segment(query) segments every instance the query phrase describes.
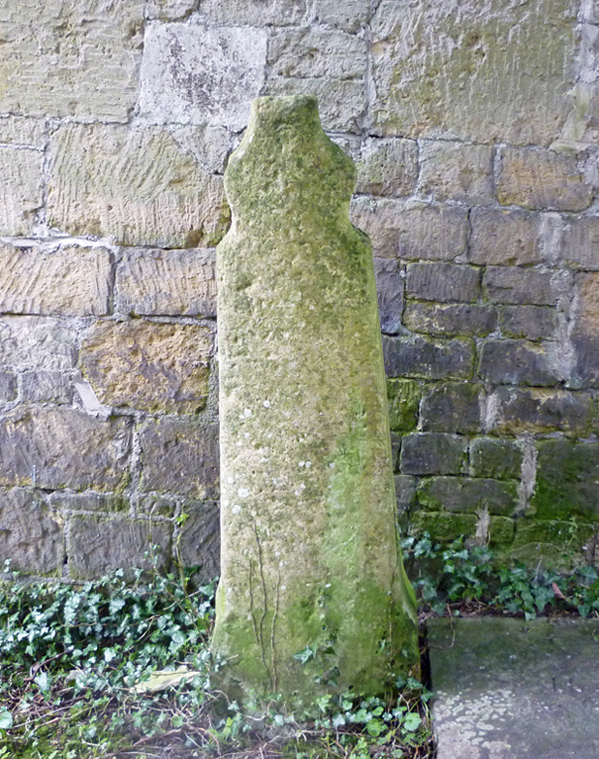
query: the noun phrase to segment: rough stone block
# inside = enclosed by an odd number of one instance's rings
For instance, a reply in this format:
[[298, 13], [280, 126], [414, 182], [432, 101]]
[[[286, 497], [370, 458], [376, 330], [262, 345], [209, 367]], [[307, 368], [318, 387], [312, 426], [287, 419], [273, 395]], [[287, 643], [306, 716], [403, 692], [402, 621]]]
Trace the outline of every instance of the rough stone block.
[[553, 569], [560, 560], [570, 569], [574, 551], [583, 553], [586, 544], [597, 531], [597, 524], [585, 523], [569, 519], [535, 519], [534, 520], [524, 519], [516, 521], [516, 532], [513, 545], [513, 555], [520, 560], [537, 567], [540, 561], [549, 560]]
[[398, 517], [411, 509], [415, 502], [417, 478], [407, 475], [398, 475], [394, 476], [397, 509]]
[[69, 375], [55, 371], [46, 371], [42, 369], [24, 372], [21, 376], [21, 382], [23, 401], [37, 403], [71, 404], [73, 400], [73, 387]]
[[480, 294], [480, 271], [473, 267], [448, 263], [434, 262], [436, 263], [412, 263], [407, 265], [406, 292], [407, 296], [415, 299], [446, 302], [475, 302]]
[[[417, 534], [428, 532], [434, 540], [439, 540], [445, 542], [453, 541], [462, 536], [479, 539], [477, 533], [482, 520], [474, 514], [450, 513], [442, 511], [438, 512], [417, 511], [412, 512], [410, 528]], [[486, 540], [492, 546], [508, 545], [512, 542], [514, 534], [514, 520], [508, 517], [498, 516], [486, 516], [485, 521], [489, 520], [486, 532]]]
[[572, 378], [572, 387], [599, 387], [599, 272], [580, 273], [575, 281], [578, 310], [574, 327], [572, 340], [575, 350], [575, 365]]
[[386, 199], [375, 200], [364, 198], [355, 198], [350, 207], [350, 217], [353, 223], [368, 234], [372, 243], [374, 255], [383, 258], [398, 257], [405, 259], [450, 261], [465, 251], [467, 234], [467, 214], [463, 209], [451, 207], [407, 204], [396, 200]]
[[387, 379], [387, 396], [389, 404], [389, 418], [391, 430], [398, 432], [408, 432], [415, 429], [418, 421], [418, 411], [421, 394], [418, 382], [406, 379]]
[[0, 147], [0, 234], [15, 236], [31, 234], [36, 222], [36, 214], [43, 204], [42, 173], [42, 165], [43, 155], [40, 151], [11, 147]]
[[517, 442], [510, 440], [503, 440], [491, 438], [479, 438], [472, 441], [470, 447], [470, 474], [475, 477], [498, 479], [508, 479], [515, 480], [520, 478], [523, 458], [523, 450]]
[[3, 53], [0, 63], [0, 80], [3, 84], [0, 96], [0, 112], [44, 116], [71, 116], [83, 119], [127, 120], [137, 98], [139, 62], [141, 58], [144, 0], [128, 0], [124, 3], [107, 0], [52, 0], [42, 3], [26, 0], [17, 4], [9, 3], [3, 10], [0, 26], [0, 37], [3, 41]]
[[145, 18], [149, 20], [174, 21], [187, 18], [196, 10], [200, 0], [147, 0], [145, 10]]
[[179, 544], [179, 556], [184, 567], [200, 567], [198, 578], [202, 581], [210, 581], [219, 575], [220, 569], [220, 535], [219, 506], [214, 503], [191, 503], [183, 503], [182, 512], [186, 517], [181, 529]]
[[546, 440], [536, 443], [538, 453], [535, 490], [531, 500], [531, 505], [535, 510], [536, 517], [540, 519], [566, 519], [578, 515], [594, 520], [599, 519], [599, 443], [575, 443], [564, 440]]
[[47, 138], [46, 121], [41, 119], [36, 119], [19, 116], [8, 115], [0, 117], [0, 144], [15, 145], [43, 148]]
[[215, 499], [218, 495], [218, 470], [219, 466], [218, 425], [202, 423], [194, 420], [162, 418], [154, 422], [149, 422], [140, 430], [142, 473], [140, 489], [144, 491], [171, 492], [206, 499]]
[[366, 96], [365, 85], [362, 80], [346, 80], [329, 77], [303, 79], [299, 78], [273, 77], [268, 80], [265, 94], [274, 96], [297, 95], [313, 95], [318, 99], [321, 122], [324, 129], [330, 131], [349, 132], [360, 135], [362, 118], [366, 108]]
[[133, 249], [125, 252], [116, 274], [117, 308], [119, 312], [143, 315], [175, 316], [179, 315], [212, 317], [216, 315], [216, 281], [214, 252], [206, 250], [141, 250]]
[[137, 497], [136, 508], [137, 515], [146, 514], [151, 518], [158, 517], [165, 517], [170, 519], [174, 518], [177, 512], [180, 499], [175, 496], [168, 496], [153, 494]]
[[492, 514], [506, 516], [511, 516], [517, 504], [517, 483], [512, 481], [501, 481], [493, 479], [442, 476], [438, 477], [425, 478], [419, 482], [417, 495], [419, 504], [424, 508], [431, 511], [444, 510], [452, 512], [463, 512], [474, 513], [485, 510]]
[[108, 513], [128, 512], [130, 507], [130, 502], [128, 497], [120, 494], [90, 493], [64, 493], [58, 492], [52, 494], [49, 499], [51, 506], [63, 512], [93, 512]]
[[397, 0], [382, 0], [371, 21], [373, 69], [372, 73], [376, 97], [373, 107], [373, 124], [377, 133], [466, 139], [483, 143], [504, 142], [515, 145], [548, 144], [558, 137], [571, 108], [568, 96], [577, 53], [577, 43], [574, 28], [576, 8], [569, 0], [533, 0], [532, 4], [516, 5], [509, 0], [494, 3], [492, 12], [475, 0], [447, 3], [428, 0], [398, 6]]
[[437, 336], [449, 336], [468, 335], [485, 336], [494, 331], [497, 325], [497, 312], [492, 306], [469, 304], [453, 304], [447, 305], [416, 302], [408, 302], [404, 310], [403, 319], [404, 326], [415, 332], [421, 332]]
[[68, 545], [69, 561], [69, 576], [73, 579], [91, 579], [100, 577], [110, 571], [122, 568], [127, 569], [137, 568], [155, 571], [164, 571], [168, 566], [170, 553], [172, 525], [166, 522], [120, 518], [107, 519], [93, 516], [74, 516], [71, 520]]
[[63, 320], [41, 317], [17, 316], [6, 316], [0, 319], [0, 361], [3, 366], [11, 366], [32, 369], [41, 369], [49, 371], [63, 371], [76, 367], [78, 338], [75, 326]]
[[491, 302], [518, 305], [527, 304], [540, 306], [545, 305], [556, 306], [558, 296], [558, 279], [553, 271], [541, 271], [534, 269], [524, 269], [513, 267], [497, 267], [489, 266], [484, 273], [483, 282], [483, 287], [486, 296]]
[[562, 378], [557, 368], [553, 366], [547, 353], [541, 346], [524, 341], [510, 340], [488, 340], [482, 345], [479, 369], [479, 375], [487, 381], [498, 384], [542, 386], [549, 386], [557, 384]]
[[374, 265], [376, 283], [380, 323], [382, 332], [389, 334], [397, 334], [400, 330], [404, 299], [404, 286], [403, 277], [397, 261], [392, 259], [382, 259], [374, 258]]
[[241, 131], [247, 125], [251, 102], [260, 92], [264, 83], [267, 52], [267, 34], [265, 30], [236, 27], [210, 28], [180, 23], [150, 25], [145, 33], [139, 102], [140, 115], [152, 123], [205, 124], [224, 126], [234, 131]]
[[60, 573], [65, 559], [65, 544], [62, 524], [45, 504], [38, 494], [25, 490], [15, 489], [0, 492], [0, 561], [3, 565], [6, 559], [11, 559], [11, 569], [32, 574], [46, 575]]
[[338, 0], [313, 0], [312, 5], [312, 11], [314, 14], [314, 22], [332, 26], [351, 32], [355, 32], [368, 22], [371, 13], [369, 0], [345, 0], [343, 4], [339, 4]]
[[109, 312], [109, 301], [111, 293], [111, 257], [108, 250], [101, 248], [87, 248], [65, 247], [51, 253], [45, 253], [35, 248], [20, 248], [10, 245], [2, 245], [0, 249], [0, 311], [15, 314], [76, 316], [105, 315]]
[[599, 269], [599, 216], [585, 216], [575, 219], [570, 219], [564, 230], [560, 258], [568, 265], [578, 269], [595, 271]]
[[554, 335], [558, 327], [558, 313], [556, 309], [536, 306], [507, 306], [501, 309], [499, 323], [502, 334], [507, 337], [528, 339], [534, 341], [550, 338]]
[[98, 321], [85, 336], [80, 353], [80, 361], [82, 368], [102, 403], [111, 406], [126, 406], [147, 411], [158, 411], [185, 413], [196, 413], [204, 406], [208, 392], [209, 362], [213, 344], [213, 331], [208, 327], [190, 324], [155, 323], [143, 319], [124, 322]]
[[12, 372], [4, 371], [0, 371], [0, 403], [8, 402], [16, 400], [18, 388], [16, 376]]
[[557, 390], [527, 389], [518, 388], [499, 388], [491, 397], [490, 402], [493, 412], [492, 430], [501, 434], [544, 433], [559, 431], [571, 436], [585, 436], [590, 433], [592, 412], [592, 397], [586, 393]]
[[215, 244], [224, 233], [230, 216], [224, 198], [222, 179], [203, 170], [192, 156], [182, 150], [172, 135], [158, 128], [131, 130], [120, 126], [65, 124], [51, 136], [49, 152], [48, 222], [72, 235], [88, 235], [109, 236], [122, 245], [151, 245], [161, 247], [192, 247]]
[[419, 156], [420, 166], [419, 192], [425, 195], [431, 195], [438, 200], [452, 200], [475, 204], [489, 204], [493, 198], [493, 181], [492, 177], [493, 159], [493, 147], [484, 145], [469, 145], [444, 140], [444, 141], [426, 141], [421, 144]]
[[466, 340], [435, 341], [419, 337], [411, 337], [399, 338], [383, 337], [383, 349], [387, 376], [394, 377], [399, 377], [403, 376], [427, 379], [468, 379], [472, 376], [474, 357], [474, 351], [472, 343]]
[[58, 409], [44, 408], [18, 410], [0, 418], [0, 485], [31, 485], [46, 489], [69, 488], [80, 490], [92, 487], [97, 490], [114, 490], [124, 487], [128, 480], [128, 461], [131, 433], [129, 421], [121, 418], [101, 421], [76, 410], [62, 407]]
[[574, 156], [564, 153], [557, 153], [547, 150], [503, 148], [501, 155], [501, 167], [497, 183], [497, 198], [502, 205], [517, 205], [533, 209], [551, 209], [559, 211], [582, 211], [590, 205], [593, 197], [592, 187], [585, 182]]
[[415, 475], [425, 475], [438, 474], [442, 475], [464, 473], [466, 469], [468, 450], [468, 442], [464, 437], [457, 435], [429, 432], [411, 434], [403, 436], [400, 459], [400, 467], [402, 474]]
[[356, 192], [389, 197], [401, 197], [413, 194], [418, 174], [418, 147], [415, 141], [396, 139], [387, 139], [383, 140], [370, 138], [365, 141], [357, 167], [358, 174], [357, 179]]
[[534, 214], [516, 210], [499, 210], [483, 208], [473, 208], [470, 214], [471, 231], [468, 261], [474, 264], [484, 265], [517, 266], [540, 263], [543, 259], [543, 253], [539, 240], [539, 220]]
[[278, 0], [228, 0], [224, 2], [220, 0], [201, 0], [199, 8], [199, 19], [207, 18], [220, 25], [244, 25], [261, 27], [266, 26], [280, 26], [295, 25], [301, 22], [306, 10], [306, 0], [286, 0], [282, 2]]
[[335, 31], [327, 31], [316, 28], [303, 27], [298, 29], [288, 29], [273, 33], [269, 38], [267, 62], [275, 76], [307, 78], [330, 77], [340, 79], [350, 79], [364, 77], [367, 66], [367, 54], [366, 41], [355, 36]]
[[479, 395], [482, 389], [477, 384], [469, 383], [447, 383], [430, 385], [424, 390], [420, 409], [422, 429], [426, 431], [449, 432], [464, 434], [477, 433], [481, 427], [481, 417]]

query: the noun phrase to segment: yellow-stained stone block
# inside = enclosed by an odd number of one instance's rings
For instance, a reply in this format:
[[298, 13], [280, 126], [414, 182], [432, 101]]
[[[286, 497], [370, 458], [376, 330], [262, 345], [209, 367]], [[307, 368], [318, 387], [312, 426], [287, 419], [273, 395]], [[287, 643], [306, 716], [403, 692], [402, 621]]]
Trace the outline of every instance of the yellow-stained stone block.
[[88, 378], [101, 402], [110, 406], [122, 406], [149, 411], [195, 413], [204, 406], [208, 392], [209, 362], [213, 344], [213, 333], [210, 328], [200, 325], [158, 323], [145, 320], [135, 320], [122, 323], [107, 321], [96, 322], [85, 337], [80, 352], [80, 361], [84, 374]]

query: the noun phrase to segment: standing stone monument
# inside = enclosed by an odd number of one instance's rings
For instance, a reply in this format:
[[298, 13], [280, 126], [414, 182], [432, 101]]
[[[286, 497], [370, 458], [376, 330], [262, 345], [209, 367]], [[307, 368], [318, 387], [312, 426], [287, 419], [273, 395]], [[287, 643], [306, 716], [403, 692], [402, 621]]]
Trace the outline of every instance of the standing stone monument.
[[221, 498], [222, 559], [213, 650], [228, 662], [220, 671], [221, 687], [236, 699], [280, 693], [291, 704], [308, 704], [319, 695], [350, 690], [359, 695], [380, 695], [390, 690], [395, 677], [418, 666], [415, 600], [398, 554], [395, 521], [395, 503], [385, 381], [372, 259], [368, 238], [348, 222], [348, 208], [356, 177], [353, 162], [322, 132], [315, 97], [257, 98], [244, 139], [229, 161], [224, 183], [233, 214], [232, 228], [217, 249], [220, 374]]

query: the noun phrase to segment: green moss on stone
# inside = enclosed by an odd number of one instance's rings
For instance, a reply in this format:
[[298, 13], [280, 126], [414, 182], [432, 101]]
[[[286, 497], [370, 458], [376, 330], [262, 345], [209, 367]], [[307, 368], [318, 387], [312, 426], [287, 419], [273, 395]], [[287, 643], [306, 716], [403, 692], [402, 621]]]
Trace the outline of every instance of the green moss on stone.
[[599, 443], [576, 443], [564, 440], [548, 440], [537, 443], [537, 472], [535, 489], [531, 502], [537, 516], [542, 519], [566, 519], [577, 514], [589, 521], [599, 521]]
[[405, 433], [416, 429], [418, 418], [418, 411], [421, 395], [420, 387], [417, 381], [406, 379], [387, 379], [387, 393], [389, 408], [390, 427], [392, 431]]

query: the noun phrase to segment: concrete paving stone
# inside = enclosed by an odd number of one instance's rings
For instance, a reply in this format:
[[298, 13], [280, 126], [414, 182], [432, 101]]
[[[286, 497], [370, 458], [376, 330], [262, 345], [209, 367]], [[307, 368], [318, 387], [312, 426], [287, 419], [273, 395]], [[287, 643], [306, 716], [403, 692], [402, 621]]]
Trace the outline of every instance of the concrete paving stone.
[[431, 619], [427, 621], [432, 680], [435, 697], [433, 705], [434, 728], [437, 742], [438, 759], [595, 759], [599, 754], [599, 620], [582, 620], [577, 618], [524, 620], [488, 617], [475, 619]]

